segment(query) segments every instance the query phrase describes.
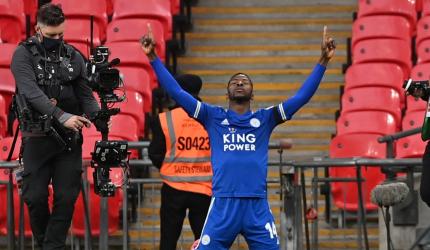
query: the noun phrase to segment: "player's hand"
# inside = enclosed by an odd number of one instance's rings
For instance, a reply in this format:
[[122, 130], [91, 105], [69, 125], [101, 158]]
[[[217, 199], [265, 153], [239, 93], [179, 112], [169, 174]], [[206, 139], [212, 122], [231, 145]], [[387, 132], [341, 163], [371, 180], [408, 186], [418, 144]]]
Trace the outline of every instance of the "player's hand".
[[321, 53], [320, 64], [326, 66], [330, 60], [334, 55], [336, 47], [335, 40], [331, 37], [327, 35], [327, 26], [324, 26], [322, 42], [321, 47]]
[[154, 60], [157, 56], [155, 50], [156, 41], [155, 40], [152, 32], [152, 28], [150, 24], [148, 22], [148, 32], [140, 40], [142, 48], [144, 52], [148, 57], [148, 58], [150, 61]]
[[83, 128], [85, 125], [85, 127], [89, 127], [91, 126], [91, 122], [87, 119], [81, 116], [73, 115], [73, 116], [69, 118], [66, 122], [63, 123], [64, 127], [74, 130], [76, 132], [77, 132]]

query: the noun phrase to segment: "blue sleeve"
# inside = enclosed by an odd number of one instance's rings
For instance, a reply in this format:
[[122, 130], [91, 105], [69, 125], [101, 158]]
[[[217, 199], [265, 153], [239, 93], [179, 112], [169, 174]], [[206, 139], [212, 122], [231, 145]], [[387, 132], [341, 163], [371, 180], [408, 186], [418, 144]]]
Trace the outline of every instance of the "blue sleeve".
[[159, 58], [156, 58], [151, 64], [156, 74], [161, 87], [163, 87], [169, 95], [171, 97], [175, 100], [177, 104], [183, 108], [187, 112], [189, 116], [199, 120], [204, 123], [206, 110], [207, 105], [199, 101], [192, 96], [181, 88], [177, 82], [167, 69], [163, 65]]
[[319, 64], [317, 64], [314, 69], [310, 75], [302, 85], [295, 95], [278, 105], [276, 109], [276, 113], [278, 114], [279, 119], [278, 123], [291, 119], [294, 114], [303, 106], [308, 102], [317, 90], [326, 69], [326, 67]]

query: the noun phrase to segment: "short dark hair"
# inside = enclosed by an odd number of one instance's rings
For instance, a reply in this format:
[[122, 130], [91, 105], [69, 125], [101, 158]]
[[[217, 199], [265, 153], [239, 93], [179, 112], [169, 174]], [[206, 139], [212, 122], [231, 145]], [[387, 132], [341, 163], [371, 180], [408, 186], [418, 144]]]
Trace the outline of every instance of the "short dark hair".
[[57, 26], [63, 23], [65, 20], [64, 14], [62, 10], [60, 5], [50, 4], [52, 3], [48, 3], [42, 6], [41, 6], [37, 13], [37, 22], [45, 25], [52, 26]]

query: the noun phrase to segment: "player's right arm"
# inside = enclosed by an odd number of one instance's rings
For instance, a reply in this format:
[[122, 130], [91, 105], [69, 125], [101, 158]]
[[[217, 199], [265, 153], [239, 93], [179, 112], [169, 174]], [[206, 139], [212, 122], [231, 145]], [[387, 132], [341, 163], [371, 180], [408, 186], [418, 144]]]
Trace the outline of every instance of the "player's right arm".
[[148, 33], [141, 40], [143, 52], [147, 55], [156, 74], [160, 84], [166, 91], [177, 103], [180, 106], [192, 117], [201, 121], [204, 120], [204, 109], [202, 103], [196, 99], [188, 93], [182, 89], [175, 79], [165, 67], [161, 61], [157, 56], [155, 50], [155, 42], [150, 25], [148, 25]]

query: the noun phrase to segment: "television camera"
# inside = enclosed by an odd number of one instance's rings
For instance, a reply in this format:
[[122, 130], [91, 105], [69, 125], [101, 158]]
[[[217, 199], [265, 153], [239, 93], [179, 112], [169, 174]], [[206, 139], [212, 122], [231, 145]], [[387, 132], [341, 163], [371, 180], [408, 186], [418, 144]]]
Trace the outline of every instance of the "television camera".
[[118, 69], [112, 67], [119, 64], [120, 60], [116, 58], [109, 62], [109, 48], [102, 46], [94, 48], [88, 66], [89, 77], [88, 77], [91, 88], [98, 94], [101, 105], [101, 110], [97, 112], [94, 116], [89, 118], [95, 123], [97, 129], [102, 135], [102, 140], [96, 142], [92, 154], [91, 167], [95, 169], [93, 174], [94, 184], [94, 189], [95, 193], [103, 197], [109, 197], [114, 196], [116, 188], [115, 184], [111, 181], [109, 173], [111, 168], [120, 167], [124, 169], [128, 168], [128, 158], [130, 153], [128, 151], [128, 143], [125, 141], [108, 141], [108, 135], [109, 131], [108, 124], [110, 118], [120, 112], [120, 108], [111, 108], [110, 105], [125, 100], [125, 95], [119, 96], [114, 92], [123, 86]]
[[415, 97], [416, 98], [420, 98], [424, 100], [424, 101], [428, 101], [428, 100], [430, 93], [429, 80], [423, 80], [415, 81], [411, 79], [404, 81], [403, 87], [407, 93]]

